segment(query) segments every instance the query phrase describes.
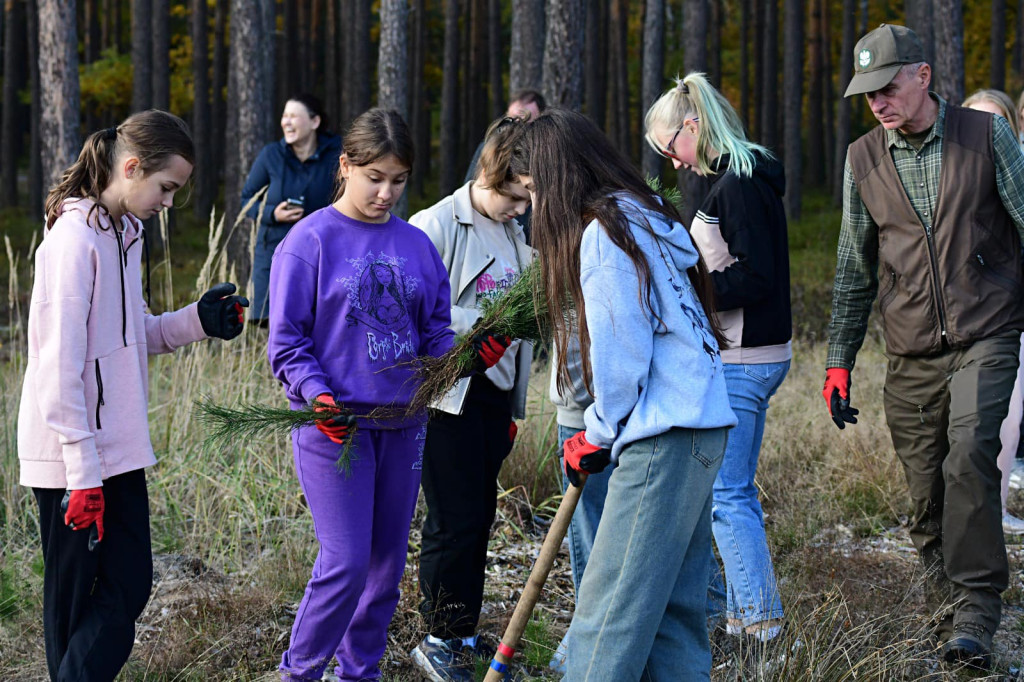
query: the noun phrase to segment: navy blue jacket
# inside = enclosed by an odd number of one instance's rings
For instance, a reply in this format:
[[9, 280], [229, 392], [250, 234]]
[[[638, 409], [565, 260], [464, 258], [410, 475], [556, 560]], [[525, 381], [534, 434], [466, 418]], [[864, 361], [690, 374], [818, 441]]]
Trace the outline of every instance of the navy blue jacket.
[[[288, 198], [303, 198], [305, 216], [333, 202], [336, 185], [336, 178], [341, 150], [341, 138], [334, 134], [318, 135], [318, 145], [314, 153], [302, 163], [283, 139], [265, 146], [255, 160], [242, 191], [242, 207], [246, 204], [257, 191], [269, 184], [264, 213], [260, 220], [261, 226], [273, 227], [281, 225], [273, 216], [274, 208]], [[261, 198], [248, 212], [249, 217], [257, 219]]]

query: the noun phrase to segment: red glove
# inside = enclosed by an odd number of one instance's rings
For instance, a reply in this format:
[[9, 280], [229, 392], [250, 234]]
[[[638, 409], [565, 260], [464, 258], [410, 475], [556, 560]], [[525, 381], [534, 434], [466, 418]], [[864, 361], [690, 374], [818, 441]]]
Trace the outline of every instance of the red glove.
[[318, 395], [314, 402], [314, 411], [318, 413], [326, 413], [334, 416], [315, 421], [316, 428], [326, 435], [331, 441], [340, 444], [344, 444], [345, 439], [351, 435], [356, 425], [356, 417], [349, 411], [338, 407], [334, 399], [330, 394], [325, 393]]
[[518, 432], [518, 428], [514, 419], [510, 423], [508, 433], [510, 444], [514, 444], [514, 442]]
[[580, 431], [563, 443], [563, 452], [565, 472], [570, 484], [576, 487], [582, 485], [583, 477], [580, 476], [580, 472], [591, 473], [598, 473], [604, 470], [610, 462], [610, 450], [589, 443], [585, 436], [585, 431]]
[[81, 530], [94, 525], [94, 538], [90, 539], [90, 551], [95, 548], [95, 544], [102, 540], [104, 532], [103, 519], [105, 504], [102, 487], [97, 488], [70, 490], [66, 491], [61, 507], [64, 512], [64, 523], [73, 530]]
[[483, 332], [475, 336], [472, 342], [473, 346], [476, 351], [479, 365], [482, 365], [482, 369], [487, 369], [495, 365], [501, 358], [513, 339], [507, 335], [499, 336], [494, 336], [487, 332]]
[[826, 369], [826, 378], [823, 390], [823, 396], [828, 407], [831, 418], [839, 429], [844, 429], [847, 423], [856, 424], [859, 410], [850, 407], [850, 371], [844, 368], [833, 367]]

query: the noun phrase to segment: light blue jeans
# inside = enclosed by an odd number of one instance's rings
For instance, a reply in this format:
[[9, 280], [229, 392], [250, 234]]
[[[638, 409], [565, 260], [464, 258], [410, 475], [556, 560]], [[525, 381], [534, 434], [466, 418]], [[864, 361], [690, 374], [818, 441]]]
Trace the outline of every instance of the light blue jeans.
[[[715, 541], [724, 566], [727, 589], [726, 594], [726, 618], [741, 621], [744, 627], [763, 621], [784, 617], [764, 527], [762, 510], [754, 483], [769, 401], [784, 380], [790, 366], [789, 360], [779, 363], [751, 364], [725, 364], [725, 378], [731, 406], [739, 422], [730, 433], [725, 456], [715, 481], [712, 511], [712, 525]], [[712, 579], [709, 591], [709, 611], [721, 603], [722, 587], [716, 559], [711, 554]]]
[[712, 487], [726, 448], [727, 428], [706, 430], [677, 429], [625, 446], [613, 476], [609, 480], [603, 515], [580, 587], [576, 611], [571, 625], [565, 682], [659, 682], [709, 679], [711, 656], [706, 625], [706, 590], [711, 537], [710, 527]]

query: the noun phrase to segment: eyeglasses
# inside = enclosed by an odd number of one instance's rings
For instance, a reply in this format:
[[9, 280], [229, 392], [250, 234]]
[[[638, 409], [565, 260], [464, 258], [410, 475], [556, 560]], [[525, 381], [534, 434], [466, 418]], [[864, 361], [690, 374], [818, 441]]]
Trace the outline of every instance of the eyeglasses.
[[677, 128], [666, 147], [661, 150], [662, 154], [667, 157], [678, 160], [680, 160], [673, 149], [675, 141], [679, 134], [685, 126], [688, 121], [699, 122], [700, 118], [695, 116], [690, 118], [685, 118], [678, 128]]

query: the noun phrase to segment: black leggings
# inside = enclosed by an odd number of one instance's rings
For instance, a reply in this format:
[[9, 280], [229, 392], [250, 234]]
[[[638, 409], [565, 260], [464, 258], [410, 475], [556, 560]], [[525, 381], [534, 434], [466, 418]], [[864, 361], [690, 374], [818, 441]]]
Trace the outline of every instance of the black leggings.
[[438, 413], [431, 414], [425, 445], [422, 485], [428, 509], [422, 532], [419, 579], [423, 600], [420, 607], [431, 635], [444, 639], [472, 636], [475, 632], [482, 603], [487, 544], [496, 509], [497, 479], [502, 463], [511, 450], [509, 427], [511, 419], [510, 392], [500, 391], [484, 376], [473, 378], [461, 416]]
[[40, 526], [44, 565], [44, 638], [49, 676], [54, 681], [111, 682], [130, 656], [134, 641], [136, 620], [142, 612], [150, 595], [153, 571], [150, 535], [148, 498], [144, 470], [137, 470], [106, 479], [103, 483], [104, 503], [104, 539], [93, 551], [88, 551], [89, 529], [73, 531], [65, 525], [60, 507], [65, 491], [61, 489], [33, 488], [40, 511]]

